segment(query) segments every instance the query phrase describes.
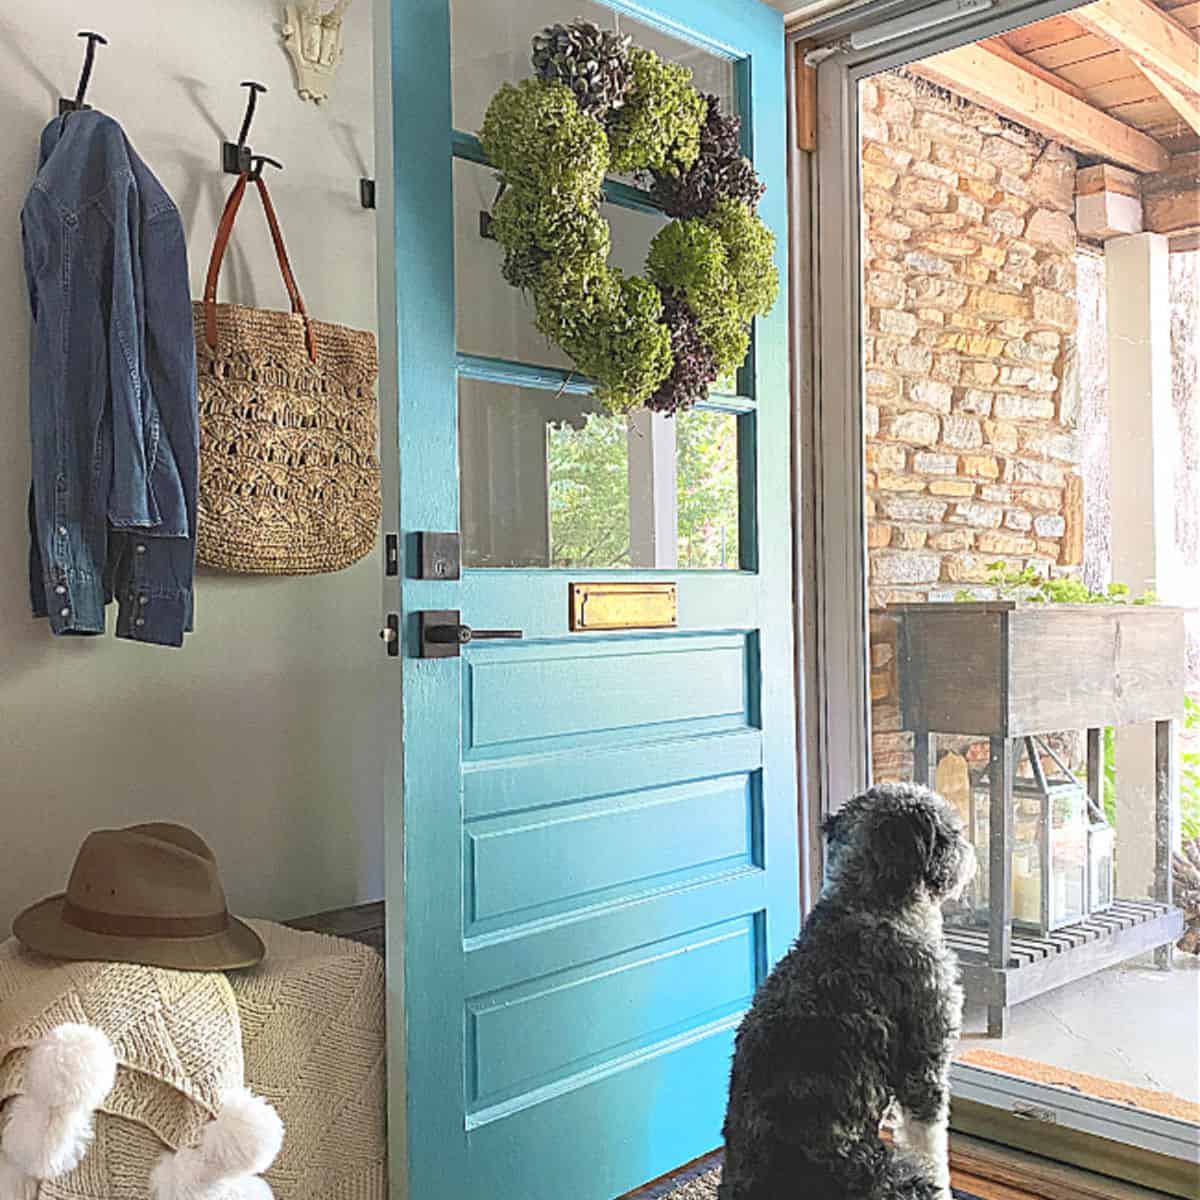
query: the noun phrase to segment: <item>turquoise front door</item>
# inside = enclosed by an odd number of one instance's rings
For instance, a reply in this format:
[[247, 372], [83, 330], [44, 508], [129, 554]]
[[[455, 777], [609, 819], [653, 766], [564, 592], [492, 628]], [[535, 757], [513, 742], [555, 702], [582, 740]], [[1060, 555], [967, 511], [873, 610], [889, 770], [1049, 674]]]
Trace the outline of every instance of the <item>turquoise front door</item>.
[[[798, 930], [797, 799], [786, 294], [754, 330], [752, 355], [729, 393], [680, 418], [607, 418], [590, 400], [589, 389], [532, 330], [523, 298], [500, 281], [496, 245], [481, 235], [480, 215], [496, 192], [474, 133], [496, 85], [528, 75], [527, 41], [547, 23], [587, 15], [695, 68], [697, 81], [742, 113], [744, 143], [768, 189], [759, 211], [777, 234], [780, 275], [786, 280], [785, 86], [782, 18], [758, 0], [390, 0], [399, 429], [400, 669], [403, 673], [403, 796], [390, 805], [388, 873], [393, 1195], [429, 1200], [610, 1200], [719, 1145], [734, 1030], [758, 983]], [[666, 628], [572, 628], [572, 584], [674, 584], [678, 623]], [[643, 192], [614, 186], [604, 210], [614, 230], [614, 257], [639, 270], [647, 239], [661, 222]], [[455, 613], [461, 625], [520, 636], [467, 642], [455, 656], [422, 656], [421, 625], [445, 628]], [[462, 570], [422, 566], [422, 533], [460, 533]]]

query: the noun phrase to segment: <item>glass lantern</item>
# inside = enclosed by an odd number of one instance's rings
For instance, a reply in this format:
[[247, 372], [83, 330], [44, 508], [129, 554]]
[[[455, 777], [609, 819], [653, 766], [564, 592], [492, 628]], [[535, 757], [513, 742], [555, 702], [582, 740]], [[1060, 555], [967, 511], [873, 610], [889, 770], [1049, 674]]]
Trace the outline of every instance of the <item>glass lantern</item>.
[[[1085, 787], [1067, 771], [1056, 754], [1039, 739], [1025, 738], [1023, 750], [1032, 768], [1032, 777], [1016, 777], [1013, 784], [1012, 903], [1013, 926], [1043, 936], [1053, 930], [1081, 921], [1089, 911], [1093, 875], [1091, 853], [1095, 849], [1098, 894], [1106, 894], [1111, 904], [1112, 829], [1105, 824], [1102, 831], [1091, 817]], [[986, 778], [972, 788], [969, 827], [972, 834], [979, 864], [976, 879], [961, 905], [946, 914], [948, 923], [988, 926], [989, 896], [990, 791]], [[1048, 778], [1041, 762], [1044, 753], [1061, 767], [1061, 775]], [[1106, 885], [1103, 864], [1106, 845], [1109, 865]]]

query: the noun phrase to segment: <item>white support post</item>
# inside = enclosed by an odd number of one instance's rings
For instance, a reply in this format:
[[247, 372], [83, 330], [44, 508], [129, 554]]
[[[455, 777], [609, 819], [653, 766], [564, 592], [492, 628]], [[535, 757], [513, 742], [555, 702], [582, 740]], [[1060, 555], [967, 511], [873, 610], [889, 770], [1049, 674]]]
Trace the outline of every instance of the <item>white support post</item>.
[[[1144, 233], [1109, 239], [1105, 244], [1107, 307], [1108, 389], [1110, 417], [1110, 487], [1113, 578], [1128, 584], [1134, 593], [1151, 588], [1164, 603], [1179, 599], [1174, 500], [1179, 450], [1171, 400], [1169, 280], [1168, 239], [1160, 234]], [[1150, 726], [1118, 729], [1115, 742], [1118, 889], [1121, 896], [1142, 897], [1153, 895], [1155, 858], [1155, 729]]]
[[674, 569], [678, 561], [678, 538], [676, 464], [676, 426], [673, 418], [643, 409], [629, 415], [627, 429], [631, 565], [635, 567]]

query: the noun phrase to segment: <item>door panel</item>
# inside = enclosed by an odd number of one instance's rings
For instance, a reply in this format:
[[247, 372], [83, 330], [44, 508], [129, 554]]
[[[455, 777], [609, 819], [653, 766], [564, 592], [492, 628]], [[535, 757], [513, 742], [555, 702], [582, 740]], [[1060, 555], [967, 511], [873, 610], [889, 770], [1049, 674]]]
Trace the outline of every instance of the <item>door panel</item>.
[[748, 640], [740, 634], [681, 638], [677, 634], [589, 640], [586, 634], [573, 641], [480, 650], [469, 655], [465, 668], [464, 757], [473, 758], [482, 753], [516, 752], [535, 742], [538, 749], [563, 749], [620, 741], [644, 743], [661, 735], [662, 727], [680, 733], [744, 726], [749, 713]]
[[[608, 1200], [718, 1145], [734, 1030], [759, 981], [796, 934], [798, 904], [786, 297], [754, 330], [754, 352], [731, 394], [673, 422], [593, 416], [589, 390], [531, 330], [521, 296], [500, 283], [495, 246], [478, 238], [478, 212], [495, 194], [472, 135], [496, 86], [528, 74], [527, 41], [545, 24], [585, 14], [699, 69], [701, 89], [723, 91], [746, 116], [745, 141], [770, 189], [760, 211], [785, 248], [783, 29], [779, 15], [753, 0], [616, 2], [392, 0], [401, 532], [404, 809], [389, 815], [389, 966], [405, 1054], [393, 1076], [395, 1151], [413, 1200]], [[621, 578], [674, 582], [679, 624], [673, 629], [575, 632], [568, 627], [569, 585]], [[467, 643], [456, 658], [419, 658], [417, 613], [456, 609], [471, 627], [521, 629], [521, 640]], [[657, 218], [628, 190], [604, 208], [614, 227], [614, 260], [638, 269]], [[465, 567], [459, 580], [418, 580], [412, 556], [418, 531], [463, 531]], [[457, 32], [470, 20], [477, 50], [455, 36], [451, 81], [451, 7]], [[589, 556], [585, 537], [609, 526], [615, 539]], [[616, 481], [607, 501], [596, 482], [598, 466]], [[595, 488], [573, 509], [559, 493]]]
[[[621, 903], [652, 890], [752, 865], [754, 816], [751, 780], [745, 774], [656, 789], [643, 788], [597, 800], [559, 800], [551, 810], [473, 822], [466, 827], [467, 937], [502, 918], [527, 921], [603, 904]], [[587, 862], [578, 862], [571, 853], [581, 837], [587, 839], [591, 851]], [[529, 872], [530, 861], [542, 863], [542, 871]]]

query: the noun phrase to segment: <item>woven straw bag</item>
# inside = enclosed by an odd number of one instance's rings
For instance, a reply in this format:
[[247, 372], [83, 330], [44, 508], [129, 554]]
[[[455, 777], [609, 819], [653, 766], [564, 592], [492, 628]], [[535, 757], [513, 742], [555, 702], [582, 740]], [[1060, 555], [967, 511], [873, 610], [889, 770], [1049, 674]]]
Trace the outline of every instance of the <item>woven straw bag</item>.
[[[277, 219], [264, 180], [243, 173], [234, 186], [221, 217], [209, 265], [203, 301], [193, 304], [198, 374], [200, 445], [197, 557], [201, 564], [231, 571], [268, 574], [304, 574], [340, 570], [364, 556], [375, 543], [381, 512], [375, 384], [379, 364], [374, 334], [309, 319], [292, 272]], [[257, 185], [291, 304], [291, 313], [216, 302], [218, 276], [229, 237], [249, 181]]]

